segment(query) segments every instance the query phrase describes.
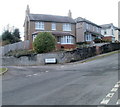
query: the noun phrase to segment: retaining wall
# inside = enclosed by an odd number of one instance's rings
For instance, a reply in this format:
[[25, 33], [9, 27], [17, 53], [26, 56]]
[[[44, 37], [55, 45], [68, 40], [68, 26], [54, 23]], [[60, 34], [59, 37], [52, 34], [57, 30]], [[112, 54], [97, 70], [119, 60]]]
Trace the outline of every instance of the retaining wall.
[[113, 51], [118, 50], [120, 49], [120, 42], [119, 44], [113, 43], [111, 44], [106, 44], [102, 46], [95, 46], [87, 48], [83, 48], [81, 49], [79, 48], [72, 51], [57, 52], [51, 53], [40, 54], [29, 56], [23, 56], [19, 58], [13, 57], [3, 57], [2, 60], [2, 64], [5, 66], [23, 65], [25, 66], [29, 65], [27, 66], [32, 65], [40, 65], [45, 64], [44, 60], [46, 59], [44, 58], [55, 58], [57, 59], [57, 63], [61, 63], [60, 64], [72, 62], [78, 61], [84, 59], [100, 54], [109, 52]]

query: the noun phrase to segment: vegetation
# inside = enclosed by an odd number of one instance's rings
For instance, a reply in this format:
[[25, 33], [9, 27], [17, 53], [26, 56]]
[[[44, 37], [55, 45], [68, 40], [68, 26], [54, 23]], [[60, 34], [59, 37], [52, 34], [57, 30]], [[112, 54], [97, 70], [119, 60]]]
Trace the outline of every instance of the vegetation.
[[39, 33], [35, 39], [33, 43], [34, 49], [37, 53], [44, 53], [52, 51], [55, 49], [55, 45], [56, 43], [55, 38], [51, 33], [47, 32], [41, 32], [43, 33]]
[[6, 71], [6, 68], [0, 68], [0, 74]]
[[36, 54], [35, 51], [31, 50], [14, 50], [16, 51], [11, 51], [6, 54], [5, 56], [13, 56], [18, 58], [22, 56], [31, 56]]
[[1, 36], [0, 39], [2, 43], [2, 45], [5, 45], [15, 43], [21, 41], [20, 38], [20, 34], [19, 29], [15, 29], [13, 30], [15, 31], [11, 32], [8, 30], [4, 31]]

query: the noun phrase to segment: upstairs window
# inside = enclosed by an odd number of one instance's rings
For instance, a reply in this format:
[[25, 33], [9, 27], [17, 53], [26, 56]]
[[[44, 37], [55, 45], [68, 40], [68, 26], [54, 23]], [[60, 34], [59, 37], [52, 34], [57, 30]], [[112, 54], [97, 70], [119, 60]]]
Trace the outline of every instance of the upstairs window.
[[104, 31], [104, 35], [108, 34], [106, 33], [108, 32]]
[[63, 24], [63, 31], [71, 31], [71, 24]]
[[56, 30], [56, 23], [52, 23], [51, 29], [54, 30]]
[[113, 36], [114, 34], [114, 32], [112, 28], [111, 32]]
[[38, 30], [44, 30], [44, 22], [35, 22], [35, 29]]
[[86, 23], [86, 28], [89, 29], [89, 25], [90, 24]]

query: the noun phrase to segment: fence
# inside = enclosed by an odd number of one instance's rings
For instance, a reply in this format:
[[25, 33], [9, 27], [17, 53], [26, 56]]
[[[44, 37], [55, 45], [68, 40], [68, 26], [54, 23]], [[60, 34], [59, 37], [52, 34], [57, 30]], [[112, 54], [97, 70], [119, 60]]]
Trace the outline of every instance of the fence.
[[9, 52], [10, 51], [19, 50], [26, 49], [30, 49], [30, 45], [29, 40], [25, 40], [27, 41], [18, 42], [16, 43], [3, 46], [0, 47], [0, 56], [2, 56]]

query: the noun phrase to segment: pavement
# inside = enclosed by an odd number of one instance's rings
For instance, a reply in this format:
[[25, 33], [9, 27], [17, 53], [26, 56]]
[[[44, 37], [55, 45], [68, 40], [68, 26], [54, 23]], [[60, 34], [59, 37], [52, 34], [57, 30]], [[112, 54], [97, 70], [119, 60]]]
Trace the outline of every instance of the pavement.
[[92, 60], [88, 62], [67, 64], [61, 65], [56, 65], [34, 66], [10, 66], [8, 67], [9, 71], [3, 75], [2, 80], [2, 88], [3, 92], [2, 101], [3, 105], [119, 105], [120, 101], [118, 97], [119, 93], [118, 66], [118, 53]]

